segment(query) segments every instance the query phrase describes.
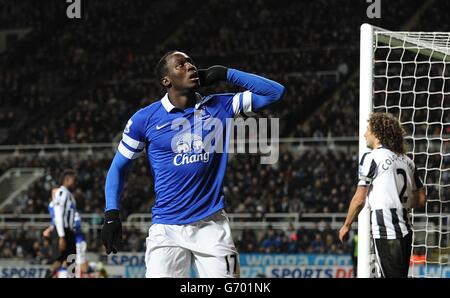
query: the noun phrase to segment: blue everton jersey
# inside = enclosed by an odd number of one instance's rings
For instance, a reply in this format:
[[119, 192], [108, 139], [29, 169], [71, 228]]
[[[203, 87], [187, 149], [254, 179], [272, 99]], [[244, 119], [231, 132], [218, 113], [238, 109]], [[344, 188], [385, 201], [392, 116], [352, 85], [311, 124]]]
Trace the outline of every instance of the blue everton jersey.
[[185, 224], [198, 221], [224, 208], [224, 199], [222, 191], [222, 186], [226, 171], [227, 159], [226, 149], [228, 144], [230, 129], [226, 128], [234, 117], [241, 113], [248, 115], [252, 114], [251, 107], [252, 92], [247, 91], [242, 93], [232, 94], [219, 94], [203, 97], [198, 94], [195, 106], [182, 110], [172, 105], [167, 94], [160, 100], [136, 112], [127, 123], [118, 150], [123, 156], [129, 159], [136, 159], [145, 151], [148, 158], [155, 182], [156, 199], [152, 211], [153, 223], [172, 224]]

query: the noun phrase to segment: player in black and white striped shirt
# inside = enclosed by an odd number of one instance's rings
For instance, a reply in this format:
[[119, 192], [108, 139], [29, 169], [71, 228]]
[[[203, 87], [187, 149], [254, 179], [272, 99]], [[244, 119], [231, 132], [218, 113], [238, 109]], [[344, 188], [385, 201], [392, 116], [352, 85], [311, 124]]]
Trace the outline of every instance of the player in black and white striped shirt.
[[421, 181], [417, 174], [414, 162], [405, 154], [404, 143], [404, 132], [398, 120], [390, 114], [378, 113], [372, 113], [369, 119], [369, 123], [365, 135], [367, 145], [371, 150], [362, 156], [360, 163], [358, 187], [350, 205], [346, 220], [339, 233], [340, 240], [344, 241], [347, 237], [353, 223], [364, 206], [367, 196], [371, 214], [371, 227], [375, 250], [383, 277], [407, 277], [408, 273], [412, 241], [412, 232], [407, 209], [425, 206], [426, 194]]
[[58, 237], [58, 245], [60, 253], [58, 260], [62, 265], [62, 267], [68, 267], [67, 259], [70, 254], [76, 255], [75, 232], [75, 224], [76, 202], [71, 192], [76, 187], [76, 173], [72, 170], [65, 170], [62, 175], [61, 180], [62, 184], [55, 192], [51, 203], [53, 208], [54, 218], [54, 224]]

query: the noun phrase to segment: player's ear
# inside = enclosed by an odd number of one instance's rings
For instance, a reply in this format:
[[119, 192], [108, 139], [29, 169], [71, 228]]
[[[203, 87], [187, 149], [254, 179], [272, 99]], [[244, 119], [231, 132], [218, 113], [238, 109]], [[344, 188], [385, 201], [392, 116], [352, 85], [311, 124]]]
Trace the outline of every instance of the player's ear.
[[161, 83], [164, 87], [169, 88], [171, 84], [170, 79], [166, 76], [161, 79]]

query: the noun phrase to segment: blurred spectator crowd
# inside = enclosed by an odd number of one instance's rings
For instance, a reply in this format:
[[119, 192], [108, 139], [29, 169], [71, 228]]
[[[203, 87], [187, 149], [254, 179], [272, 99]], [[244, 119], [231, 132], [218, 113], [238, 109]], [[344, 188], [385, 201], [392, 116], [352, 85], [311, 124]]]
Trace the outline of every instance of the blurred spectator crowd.
[[[350, 248], [347, 242], [343, 244], [339, 242], [337, 231], [325, 225], [316, 229], [306, 229], [303, 227], [296, 229], [292, 225], [286, 230], [277, 230], [270, 226], [265, 230], [246, 229], [240, 231], [235, 239], [235, 243], [240, 253], [295, 253], [336, 254], [348, 253]], [[52, 245], [52, 239], [41, 237], [42, 230], [34, 229], [15, 229], [1, 230], [0, 237], [0, 258], [22, 258], [31, 260], [36, 264], [50, 264], [55, 256], [55, 244]], [[145, 239], [147, 235], [138, 230], [126, 229], [123, 234], [123, 244], [122, 251], [137, 252], [145, 252]], [[87, 234], [87, 251], [91, 253], [104, 253], [104, 249], [99, 238], [92, 234]]]
[[[316, 131], [315, 127], [302, 129], [298, 124], [307, 121], [309, 114], [327, 100], [331, 91], [356, 69], [358, 58], [358, 27], [365, 19], [366, 3], [356, 4], [350, 0], [301, 2], [264, 0], [258, 1], [209, 1], [201, 3], [194, 1], [156, 1], [149, 3], [143, 0], [119, 3], [103, 0], [84, 2], [82, 22], [65, 18], [65, 6], [49, 1], [53, 9], [46, 10], [42, 8], [29, 12], [29, 6], [5, 5], [0, 12], [8, 17], [33, 13], [36, 21], [46, 14], [55, 21], [44, 23], [39, 31], [23, 41], [28, 46], [21, 49], [19, 41], [0, 55], [0, 96], [3, 102], [0, 114], [4, 127], [12, 127], [4, 138], [3, 143], [36, 144], [82, 142], [108, 142], [119, 132], [133, 112], [145, 105], [161, 98], [163, 93], [153, 75], [156, 62], [161, 55], [171, 49], [179, 49], [191, 55], [200, 67], [221, 64], [274, 78], [289, 87], [283, 104], [274, 114], [286, 121], [284, 135], [310, 136], [326, 134], [326, 130]], [[389, 10], [384, 12], [383, 24], [396, 30], [410, 17], [421, 2], [396, 1]], [[33, 27], [28, 18], [19, 19], [12, 17], [10, 23], [14, 27]], [[334, 80], [311, 73], [334, 71]], [[348, 109], [352, 114], [358, 106], [352, 99], [342, 98], [352, 106]], [[294, 74], [298, 79], [291, 79], [290, 74]], [[347, 123], [338, 122], [337, 128]], [[356, 129], [348, 133], [355, 135]]]
[[[356, 180], [357, 154], [353, 152], [306, 150], [302, 155], [283, 149], [278, 162], [273, 165], [260, 164], [259, 154], [235, 154], [230, 157], [224, 188], [227, 213], [249, 213], [257, 219], [267, 213], [316, 213], [345, 212], [352, 194]], [[112, 158], [112, 153], [97, 157], [53, 155], [36, 157], [20, 156], [0, 164], [0, 170], [3, 172], [12, 167], [40, 167], [45, 169], [45, 174], [17, 197], [15, 201], [1, 212], [16, 214], [46, 214], [51, 188], [57, 186], [60, 173], [66, 168], [74, 168], [78, 173], [77, 186], [74, 192], [78, 210], [82, 213], [97, 214], [97, 220], [91, 219], [91, 224], [101, 224], [103, 219], [104, 197], [104, 182], [106, 173]], [[130, 213], [149, 213], [154, 199], [153, 183], [146, 158], [139, 158], [129, 173], [121, 201], [122, 218], [125, 220]], [[129, 248], [137, 248], [144, 244], [145, 233], [126, 233], [130, 240]], [[265, 247], [269, 249], [269, 242], [273, 244], [287, 239], [284, 235], [271, 233]], [[91, 237], [91, 249], [98, 251], [101, 247], [98, 237]], [[242, 247], [246, 249], [248, 241], [244, 240]], [[254, 244], [265, 242], [261, 237]], [[275, 246], [271, 250], [287, 249]], [[298, 242], [295, 249], [303, 247]], [[325, 240], [327, 235], [320, 236]], [[310, 238], [317, 236], [308, 234]], [[40, 247], [45, 243], [40, 243]]]
[[[230, 157], [224, 185], [224, 192], [229, 213], [250, 213], [261, 215], [268, 213], [317, 213], [344, 212], [357, 182], [357, 152], [307, 150], [301, 154], [282, 149], [277, 163], [273, 165], [261, 164], [259, 154], [235, 154]], [[104, 200], [104, 181], [113, 156], [111, 152], [100, 157], [86, 156], [81, 157], [57, 155], [34, 157], [27, 156], [12, 158], [0, 164], [1, 173], [12, 167], [36, 167], [45, 169], [45, 174], [19, 195], [15, 202], [2, 211], [16, 214], [47, 213], [51, 187], [59, 187], [59, 176], [65, 168], [71, 168], [77, 171], [78, 178], [77, 187], [74, 192], [78, 209], [85, 213], [96, 213], [103, 214]], [[121, 201], [122, 216], [126, 218], [131, 213], [149, 213], [154, 197], [153, 182], [146, 157], [138, 158], [129, 173]]]
[[[305, 137], [354, 136], [358, 135], [358, 104], [359, 26], [366, 21], [366, 1], [340, 0], [294, 1], [280, 0], [180, 1], [153, 1], [137, 0], [124, 2], [102, 0], [84, 1], [82, 21], [66, 19], [64, 2], [49, 0], [44, 3], [28, 0], [17, 2], [0, 0], [0, 29], [33, 28], [32, 33], [10, 45], [0, 56], [0, 144], [98, 143], [112, 141], [123, 129], [128, 118], [140, 108], [160, 99], [164, 93], [154, 76], [154, 67], [159, 57], [169, 50], [178, 49], [192, 56], [200, 68], [219, 64], [262, 75], [282, 83], [287, 89], [285, 99], [260, 116], [280, 117], [280, 137]], [[261, 166], [258, 155], [238, 154], [230, 158], [224, 189], [228, 213], [252, 213], [257, 217], [267, 213], [325, 213], [346, 211], [357, 180], [357, 152], [313, 149], [296, 152], [281, 148], [279, 163]], [[42, 167], [46, 174], [20, 195], [7, 211], [14, 214], [46, 213], [51, 188], [58, 185], [59, 174], [66, 168], [74, 168], [78, 174], [78, 185], [74, 193], [80, 213], [98, 214], [99, 225], [103, 216], [105, 175], [112, 158], [112, 152], [73, 157], [61, 154], [44, 156], [13, 156], [0, 163], [0, 174], [13, 167]], [[264, 231], [244, 230], [236, 241], [240, 252], [285, 252], [344, 253], [349, 248], [338, 243], [336, 232], [326, 225], [313, 230], [291, 227], [285, 231], [269, 228]], [[0, 231], [0, 257], [24, 257], [46, 264], [51, 253], [50, 244], [41, 237], [41, 230], [22, 230]], [[123, 193], [122, 210], [124, 219], [132, 213], [149, 213], [154, 196], [151, 177], [147, 161], [142, 157], [133, 166]], [[424, 2], [400, 0], [390, 2], [381, 19], [372, 19], [369, 23], [398, 31], [412, 18]], [[408, 30], [449, 31], [444, 12], [450, 9], [448, 1], [436, 0]], [[133, 231], [124, 234], [125, 250], [143, 251], [145, 233]], [[202, 94], [240, 90], [226, 83], [201, 90]], [[89, 234], [88, 251], [102, 251], [98, 237]], [[434, 134], [450, 131], [449, 125], [434, 130]], [[450, 159], [428, 162], [448, 166]], [[450, 113], [441, 116], [450, 123]], [[450, 177], [444, 173], [443, 181], [449, 181]], [[384, 101], [382, 94], [375, 100]]]

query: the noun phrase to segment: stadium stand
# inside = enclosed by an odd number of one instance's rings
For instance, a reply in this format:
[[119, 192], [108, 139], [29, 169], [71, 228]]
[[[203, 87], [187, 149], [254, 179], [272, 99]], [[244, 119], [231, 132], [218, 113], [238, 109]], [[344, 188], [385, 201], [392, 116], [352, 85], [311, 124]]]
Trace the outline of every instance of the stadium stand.
[[[134, 111], [159, 99], [163, 93], [153, 75], [153, 69], [159, 56], [171, 49], [185, 50], [202, 67], [220, 64], [268, 76], [287, 86], [286, 98], [282, 103], [261, 116], [281, 117], [281, 137], [353, 137], [357, 135], [358, 87], [358, 28], [365, 18], [366, 3], [350, 6], [350, 0], [320, 1], [210, 1], [200, 4], [192, 0], [184, 4], [185, 10], [176, 9], [182, 1], [149, 1], [139, 0], [119, 4], [111, 1], [98, 0], [86, 2], [84, 22], [69, 21], [64, 18], [65, 7], [53, 1], [38, 5], [28, 1], [0, 6], [0, 29], [33, 27], [33, 33], [14, 43], [0, 55], [0, 127], [4, 133], [0, 143], [20, 145], [112, 142]], [[345, 213], [356, 182], [357, 148], [349, 150], [318, 149], [298, 150], [293, 146], [289, 149], [282, 148], [279, 161], [275, 166], [259, 164], [259, 155], [237, 155], [230, 159], [224, 190], [229, 213], [251, 213], [257, 218], [267, 213]], [[110, 151], [102, 156], [28, 155], [4, 158], [0, 165], [0, 174], [13, 167], [45, 167], [46, 174], [20, 195], [13, 204], [1, 212], [15, 214], [46, 214], [50, 191], [64, 168], [76, 168], [79, 183], [75, 195], [79, 210], [102, 217], [104, 204], [104, 179], [114, 153]], [[349, 248], [338, 243], [336, 231], [327, 226], [315, 229], [290, 227], [286, 230], [269, 228], [261, 230], [244, 229], [236, 240], [241, 252], [286, 252], [347, 253]], [[439, 5], [428, 8], [418, 20], [413, 18], [422, 1], [394, 1], [379, 21], [373, 21], [394, 30], [413, 20], [412, 29], [435, 30], [449, 31], [437, 10], [449, 5], [445, 0], [436, 0]], [[49, 261], [49, 245], [40, 235], [42, 231], [21, 229], [0, 231], [0, 257], [31, 258], [40, 264]], [[134, 166], [123, 194], [121, 215], [125, 218], [132, 213], [148, 213], [154, 196], [147, 162], [142, 157]], [[145, 232], [131, 231], [125, 234], [125, 251], [140, 251], [144, 249]], [[95, 231], [89, 231], [89, 251], [103, 251]], [[202, 89], [203, 94], [227, 90], [238, 91], [222, 83], [212, 88]]]

